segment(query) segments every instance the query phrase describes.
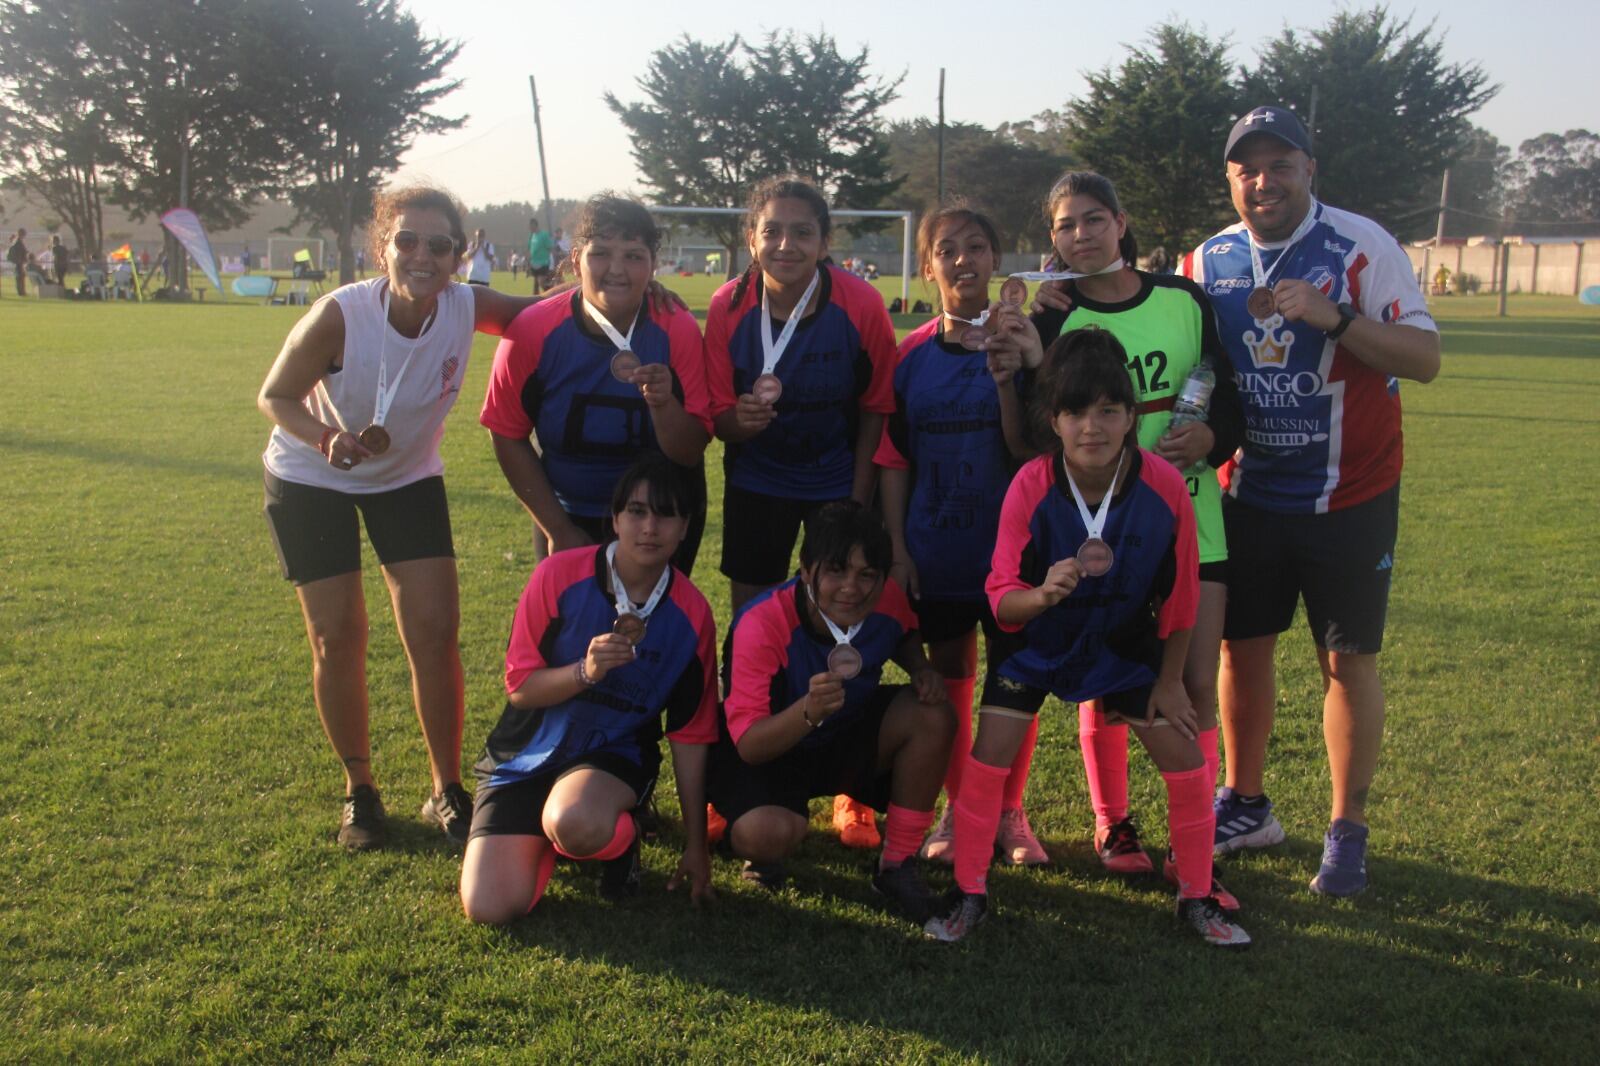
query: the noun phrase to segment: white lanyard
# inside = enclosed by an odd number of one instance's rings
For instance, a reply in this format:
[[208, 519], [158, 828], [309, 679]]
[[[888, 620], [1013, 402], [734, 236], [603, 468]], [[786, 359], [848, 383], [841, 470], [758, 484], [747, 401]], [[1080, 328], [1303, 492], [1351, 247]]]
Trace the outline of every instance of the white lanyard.
[[643, 303], [638, 309], [626, 335], [619, 333], [602, 312], [584, 297], [581, 302], [589, 318], [596, 324], [619, 351], [631, 351], [631, 338], [643, 309]]
[[1111, 482], [1095, 513], [1091, 516], [1084, 497], [1073, 479], [1063, 454], [1063, 467], [1070, 489], [1087, 532], [1087, 540], [1103, 540], [1101, 535], [1109, 515], [1110, 506], [1126, 454], [1126, 447], [1119, 455], [1118, 463]]
[[[1316, 224], [1317, 202], [1312, 200], [1305, 217], [1284, 244], [1271, 273], [1276, 275], [1281, 272], [1295, 246], [1310, 230]], [[1271, 278], [1263, 266], [1260, 249], [1253, 235], [1246, 226], [1246, 234], [1251, 257], [1254, 284], [1257, 289], [1271, 288]]]
[[847, 630], [843, 630], [834, 623], [824, 611], [816, 594], [807, 586], [806, 591], [816, 606], [819, 614], [837, 644], [849, 645], [864, 624], [865, 620], [856, 623]]
[[981, 327], [985, 325], [988, 320], [990, 309], [987, 307], [974, 319], [965, 318], [947, 311], [943, 313], [944, 318], [969, 325], [970, 326]]
[[1125, 267], [1124, 260], [1119, 257], [1102, 269], [1091, 272], [1057, 271], [1026, 271], [1010, 273], [1009, 277], [1025, 281], [1040, 282], [1072, 280], [1117, 272]]
[[616, 568], [615, 559], [619, 544], [614, 541], [606, 547], [606, 559], [618, 616], [631, 615], [638, 617], [641, 621], [648, 620], [658, 605], [669, 583], [671, 571], [671, 565], [664, 566], [661, 574], [652, 592], [642, 607], [635, 607]]
[[388, 320], [390, 306], [391, 290], [385, 286], [383, 305], [384, 318], [377, 386], [373, 419], [373, 424], [381, 427], [385, 423], [388, 411], [397, 392], [404, 374], [425, 333], [437, 314], [437, 304], [420, 328], [417, 338], [410, 343], [405, 360], [396, 375], [393, 384], [387, 386], [386, 347], [388, 334], [393, 329]]
[[820, 268], [814, 275], [799, 302], [792, 311], [777, 339], [773, 339], [771, 331], [771, 319], [768, 307], [768, 295], [764, 283], [762, 287], [762, 327], [760, 333], [763, 351], [763, 376], [772, 374], [791, 340], [820, 282], [821, 274]]

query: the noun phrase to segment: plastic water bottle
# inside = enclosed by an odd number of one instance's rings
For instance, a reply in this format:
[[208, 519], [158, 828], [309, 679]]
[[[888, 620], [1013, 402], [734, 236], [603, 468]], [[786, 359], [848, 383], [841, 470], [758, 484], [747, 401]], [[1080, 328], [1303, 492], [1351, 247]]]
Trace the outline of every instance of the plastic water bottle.
[[1174, 403], [1173, 412], [1169, 425], [1169, 431], [1192, 422], [1203, 422], [1208, 420], [1210, 402], [1216, 383], [1216, 376], [1210, 367], [1203, 362], [1195, 367], [1184, 383], [1179, 396]]

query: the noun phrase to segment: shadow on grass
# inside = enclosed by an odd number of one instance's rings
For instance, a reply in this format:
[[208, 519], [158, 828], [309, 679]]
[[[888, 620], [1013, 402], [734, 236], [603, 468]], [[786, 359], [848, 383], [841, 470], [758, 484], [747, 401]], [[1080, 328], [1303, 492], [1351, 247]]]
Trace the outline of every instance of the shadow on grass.
[[18, 433], [15, 429], [0, 431], [0, 448], [35, 453], [57, 459], [69, 459], [117, 467], [141, 467], [187, 475], [213, 477], [229, 480], [253, 478], [260, 482], [261, 463], [253, 455], [249, 461], [227, 462], [210, 459], [189, 458], [155, 450], [122, 450], [65, 438], [40, 438]]
[[1072, 1051], [1092, 1057], [1137, 1058], [1188, 1046], [1195, 1060], [1296, 1060], [1319, 1058], [1486, 1058], [1504, 1050], [1513, 1032], [1519, 1054], [1544, 1061], [1581, 1060], [1597, 1025], [1592, 988], [1600, 973], [1595, 942], [1600, 910], [1594, 900], [1454, 873], [1426, 863], [1375, 857], [1372, 890], [1355, 901], [1332, 901], [1311, 894], [1305, 884], [1320, 855], [1315, 844], [1293, 841], [1274, 856], [1248, 856], [1220, 870], [1245, 901], [1244, 923], [1257, 942], [1248, 954], [1205, 948], [1175, 924], [1169, 890], [1155, 877], [1128, 885], [1104, 876], [1087, 847], [1051, 843], [1058, 867], [1039, 871], [996, 870], [990, 881], [996, 909], [969, 941], [954, 946], [927, 942], [909, 923], [887, 916], [866, 879], [870, 857], [847, 855], [831, 840], [812, 838], [791, 865], [791, 886], [775, 895], [747, 885], [721, 890], [717, 904], [696, 912], [663, 892], [660, 873], [647, 877], [644, 897], [622, 908], [605, 905], [594, 892], [592, 871], [557, 873], [565, 881], [532, 915], [504, 932], [509, 941], [557, 955], [687, 981], [747, 1005], [825, 1014], [843, 1024], [918, 1035], [957, 1052], [1008, 1061], [1055, 1061]]

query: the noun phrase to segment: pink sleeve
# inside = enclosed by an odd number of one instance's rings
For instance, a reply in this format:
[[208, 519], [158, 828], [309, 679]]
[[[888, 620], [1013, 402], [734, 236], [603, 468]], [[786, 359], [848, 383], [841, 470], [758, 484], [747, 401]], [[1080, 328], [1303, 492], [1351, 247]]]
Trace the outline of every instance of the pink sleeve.
[[[890, 469], [909, 469], [909, 462], [894, 444], [889, 434], [890, 418], [886, 418], [880, 441], [873, 458], [875, 465]], [[931, 332], [926, 326], [912, 333], [898, 347], [893, 370], [890, 375], [891, 398], [895, 401], [890, 414], [901, 412], [901, 398], [893, 392], [893, 378], [900, 364], [912, 350], [925, 343]]]
[[505, 683], [507, 694], [514, 693], [533, 671], [548, 666], [540, 650], [540, 643], [557, 611], [557, 582], [559, 566], [552, 566], [548, 558], [544, 563], [536, 567], [519, 600], [506, 653]]
[[671, 368], [682, 386], [684, 410], [701, 423], [708, 433], [713, 430], [707, 386], [704, 341], [697, 322], [692, 313], [685, 311], [673, 313], [667, 324]]
[[876, 611], [892, 618], [908, 633], [920, 629], [920, 624], [905, 593], [893, 579], [886, 579], [885, 587]]
[[[1048, 490], [1053, 456], [1046, 454], [1029, 461], [1018, 473], [1007, 490], [1002, 508], [990, 573], [984, 586], [992, 610], [998, 619], [999, 604], [1006, 594], [1013, 591], [1026, 591], [1032, 588], [1020, 575], [1021, 558], [1031, 540], [1030, 521], [1044, 490]], [[999, 624], [1004, 632], [1018, 632], [1023, 626]]]
[[732, 326], [732, 311], [729, 305], [731, 291], [726, 284], [714, 294], [708, 311], [704, 339], [704, 374], [708, 404], [708, 414], [712, 419], [735, 406], [737, 401], [733, 386], [733, 372], [729, 343]]
[[702, 594], [690, 584], [680, 571], [674, 580], [685, 586], [682, 606], [694, 626], [697, 636], [696, 662], [689, 668], [700, 671], [702, 680], [701, 699], [691, 719], [682, 727], [667, 734], [668, 741], [690, 744], [712, 744], [718, 740], [717, 700], [718, 686], [716, 659], [716, 624], [710, 608]]
[[752, 725], [782, 709], [771, 707], [771, 680], [787, 667], [787, 632], [783, 626], [783, 613], [778, 597], [774, 596], [745, 615], [735, 629], [731, 657], [731, 677], [729, 690], [724, 706], [730, 736], [735, 745]]
[[850, 310], [861, 336], [861, 342], [872, 364], [872, 375], [865, 393], [860, 399], [860, 406], [864, 411], [887, 414], [894, 411], [893, 374], [898, 361], [898, 348], [894, 327], [880, 294], [865, 282], [853, 289], [851, 298], [855, 305]]
[[542, 351], [545, 330], [530, 318], [539, 305], [535, 305], [520, 312], [505, 332], [496, 350], [485, 399], [480, 415], [480, 423], [499, 435], [514, 439], [526, 439], [532, 433], [533, 425], [522, 405], [522, 391], [528, 379], [536, 372]]
[[1141, 479], [1157, 493], [1172, 511], [1177, 520], [1172, 549], [1175, 555], [1176, 575], [1171, 593], [1162, 604], [1158, 619], [1158, 636], [1164, 640], [1176, 632], [1192, 628], [1197, 614], [1199, 595], [1197, 526], [1192, 503], [1183, 477], [1170, 465], [1149, 452], [1144, 452]]
[[894, 445], [890, 436], [888, 423], [886, 419], [881, 435], [879, 443], [873, 457], [873, 462], [880, 467], [891, 469], [909, 469], [909, 462]]

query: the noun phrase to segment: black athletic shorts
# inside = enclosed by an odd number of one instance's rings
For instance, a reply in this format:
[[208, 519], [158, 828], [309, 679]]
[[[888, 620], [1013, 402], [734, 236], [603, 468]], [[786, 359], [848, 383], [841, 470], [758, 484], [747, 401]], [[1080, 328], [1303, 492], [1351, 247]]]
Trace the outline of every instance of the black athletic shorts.
[[1351, 507], [1322, 514], [1285, 514], [1266, 511], [1224, 496], [1223, 509], [1229, 553], [1225, 639], [1245, 639], [1278, 634], [1290, 628], [1297, 601], [1303, 596], [1309, 625], [1318, 648], [1348, 654], [1376, 654], [1382, 647], [1397, 533], [1399, 484], [1378, 496]]
[[360, 570], [360, 516], [380, 563], [386, 566], [424, 558], [455, 557], [443, 477], [429, 477], [389, 491], [368, 494], [348, 493], [283, 480], [268, 472], [264, 474], [265, 490], [264, 512], [274, 540], [284, 577], [297, 586]]
[[827, 501], [814, 501], [772, 496], [727, 486], [724, 491], [724, 518], [720, 571], [731, 580], [754, 586], [767, 587], [781, 583], [792, 573], [791, 560], [798, 532]]
[[929, 644], [965, 635], [976, 626], [982, 629], [984, 638], [985, 658], [987, 665], [981, 702], [989, 702], [989, 692], [999, 692], [1000, 680], [996, 672], [999, 665], [1024, 645], [1025, 639], [1021, 633], [1009, 633], [999, 628], [986, 599], [979, 601], [913, 601], [913, 607], [919, 623], [919, 633], [924, 642]]
[[[986, 683], [982, 704], [1037, 715], [1050, 691], [997, 675], [996, 668], [991, 667]], [[1099, 699], [1105, 713], [1143, 719], [1147, 712], [1153, 684], [1088, 698]]]
[[783, 807], [805, 817], [810, 798], [844, 794], [885, 813], [890, 795], [890, 772], [877, 772], [878, 742], [884, 718], [893, 699], [908, 686], [880, 685], [866, 706], [824, 743], [799, 746], [771, 761], [757, 765], [744, 762], [726, 731], [710, 753], [707, 787], [709, 801], [730, 824], [754, 808], [771, 805]]
[[632, 790], [639, 803], [643, 803], [653, 789], [656, 770], [645, 768], [615, 753], [596, 752], [556, 769], [546, 770], [510, 784], [492, 787], [479, 787], [474, 797], [474, 808], [469, 838], [497, 835], [530, 835], [547, 839], [542, 823], [543, 811], [553, 787], [562, 777], [576, 769], [590, 768], [602, 771], [620, 779]]

